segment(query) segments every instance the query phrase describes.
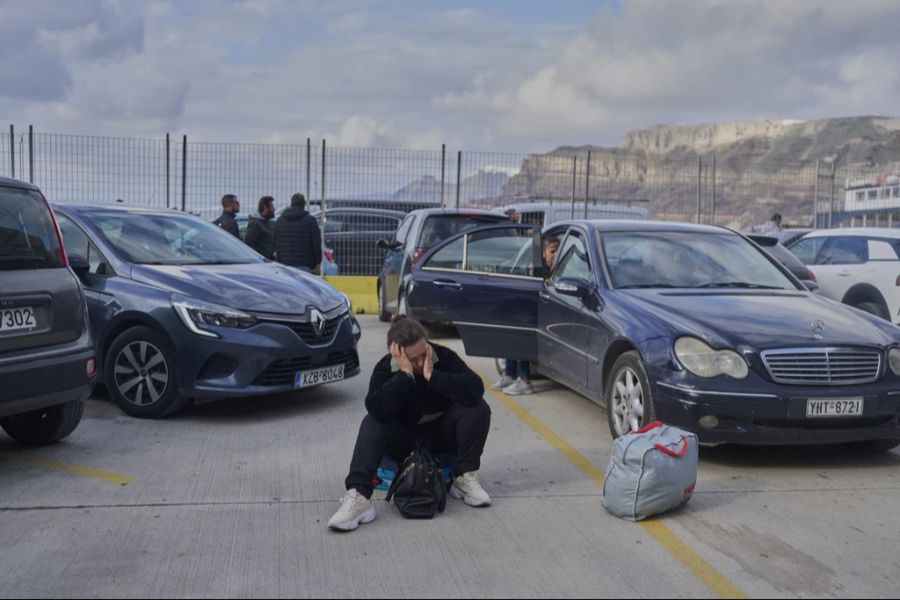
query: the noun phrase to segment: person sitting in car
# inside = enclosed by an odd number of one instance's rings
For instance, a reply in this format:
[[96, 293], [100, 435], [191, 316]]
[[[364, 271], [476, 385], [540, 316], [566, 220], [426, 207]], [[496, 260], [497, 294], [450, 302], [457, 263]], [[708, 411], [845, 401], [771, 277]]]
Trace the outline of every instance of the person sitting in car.
[[[506, 359], [504, 375], [492, 386], [492, 390], [500, 390], [510, 395], [525, 395], [535, 393], [530, 379], [531, 375], [529, 362], [510, 359]], [[560, 241], [556, 238], [546, 238], [543, 243], [543, 258], [545, 269], [545, 277], [549, 275], [557, 252], [560, 246]]]
[[434, 453], [455, 453], [457, 459], [456, 474], [450, 492], [451, 496], [473, 507], [490, 506], [491, 498], [479, 483], [477, 474], [490, 428], [491, 410], [483, 398], [484, 388], [481, 378], [454, 352], [448, 348], [428, 342], [426, 332], [421, 324], [400, 314], [394, 320], [387, 337], [388, 352], [375, 367], [365, 403], [368, 413], [362, 421], [345, 485], [347, 490], [339, 509], [327, 524], [333, 530], [350, 531], [375, 519], [376, 514], [371, 498], [374, 490], [373, 477], [386, 454], [399, 460], [414, 450], [418, 441], [428, 441]]

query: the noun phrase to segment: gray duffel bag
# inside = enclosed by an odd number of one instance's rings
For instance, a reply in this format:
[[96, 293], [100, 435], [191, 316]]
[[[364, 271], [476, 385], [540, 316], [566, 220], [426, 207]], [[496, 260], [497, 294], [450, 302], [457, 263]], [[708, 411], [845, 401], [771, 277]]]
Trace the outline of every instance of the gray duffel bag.
[[696, 435], [655, 421], [636, 432], [615, 439], [613, 453], [606, 473], [602, 502], [605, 509], [615, 516], [632, 521], [638, 521], [685, 505], [692, 495], [697, 481], [699, 447]]

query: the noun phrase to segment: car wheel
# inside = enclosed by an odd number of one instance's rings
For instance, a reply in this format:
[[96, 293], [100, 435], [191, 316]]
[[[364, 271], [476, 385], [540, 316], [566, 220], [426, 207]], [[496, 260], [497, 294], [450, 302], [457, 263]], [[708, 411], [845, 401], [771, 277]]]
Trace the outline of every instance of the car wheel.
[[80, 400], [18, 415], [9, 416], [0, 420], [0, 425], [7, 434], [22, 445], [43, 445], [53, 443], [62, 439], [72, 433], [82, 419], [84, 408], [84, 402]]
[[606, 388], [607, 411], [609, 427], [613, 438], [617, 438], [640, 429], [655, 420], [655, 411], [648, 376], [638, 352], [631, 351], [620, 356], [613, 366]]
[[885, 320], [889, 320], [889, 316], [885, 314], [881, 307], [878, 303], [874, 302], [861, 302], [853, 305], [855, 309], [856, 308]]
[[378, 294], [379, 312], [379, 320], [382, 322], [390, 322], [392, 316], [390, 312], [387, 308], [387, 301], [385, 287], [380, 285]]
[[140, 418], [160, 418], [175, 412], [185, 403], [179, 395], [173, 350], [161, 335], [148, 327], [137, 327], [128, 330], [117, 337], [106, 356], [105, 369], [106, 384], [110, 395], [123, 411], [132, 416]]

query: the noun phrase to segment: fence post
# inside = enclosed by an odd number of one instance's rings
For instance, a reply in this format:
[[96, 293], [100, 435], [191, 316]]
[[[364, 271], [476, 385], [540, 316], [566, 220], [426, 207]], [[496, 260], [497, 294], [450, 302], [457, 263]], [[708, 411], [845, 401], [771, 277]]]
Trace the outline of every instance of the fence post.
[[698, 154], [698, 166], [697, 189], [697, 224], [701, 224], [702, 220], [702, 188], [703, 190], [702, 181], [702, 155]]
[[575, 219], [576, 192], [577, 186], [577, 153], [573, 158], [572, 186], [571, 207], [571, 219]]
[[166, 207], [167, 209], [171, 208], [171, 192], [170, 185], [171, 187], [170, 172], [170, 134], [166, 133], [166, 140], [165, 157], [166, 163], [165, 174], [166, 188]]
[[456, 208], [459, 209], [460, 207], [461, 181], [462, 150], [458, 151], [457, 172], [456, 198]]
[[441, 206], [445, 208], [445, 176], [446, 154], [446, 144], [442, 144], [441, 171], [441, 186], [440, 190], [441, 198]]
[[182, 212], [186, 212], [186, 187], [187, 165], [187, 136], [183, 135], [182, 165], [182, 197], [181, 208]]
[[306, 198], [311, 202], [311, 144], [311, 138], [307, 138], [306, 165]]
[[820, 160], [816, 160], [816, 169], [814, 191], [814, 211], [813, 228], [818, 230], [819, 214], [819, 189], [820, 167]]
[[715, 226], [716, 222], [716, 211], [717, 191], [716, 187], [717, 181], [717, 170], [716, 155], [713, 153], [712, 177], [711, 218], [711, 225]]
[[591, 161], [592, 154], [591, 150], [588, 150], [587, 158], [586, 173], [586, 187], [585, 196], [584, 215], [584, 219], [587, 220], [588, 218], [588, 206], [590, 191], [590, 183]]
[[29, 182], [33, 184], [34, 182], [34, 157], [33, 134], [33, 125], [29, 125], [29, 134], [28, 138], [29, 152]]
[[[322, 254], [324, 258], [325, 242], [325, 222], [326, 200], [326, 188], [325, 184], [326, 170], [326, 140], [322, 139], [322, 146], [321, 171], [321, 181], [320, 185], [321, 195], [320, 223]], [[320, 276], [324, 276], [323, 271], [320, 266]]]
[[10, 174], [11, 178], [15, 178], [15, 158], [14, 125], [10, 123]]
[[835, 195], [836, 173], [836, 161], [832, 161], [831, 183], [830, 206], [829, 212], [828, 225], [829, 229], [833, 228], [834, 206]]

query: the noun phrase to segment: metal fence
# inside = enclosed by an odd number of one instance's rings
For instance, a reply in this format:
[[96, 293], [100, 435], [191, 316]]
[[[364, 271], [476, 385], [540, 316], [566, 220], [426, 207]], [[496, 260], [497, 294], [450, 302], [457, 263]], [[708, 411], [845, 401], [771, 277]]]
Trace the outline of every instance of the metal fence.
[[[900, 165], [838, 165], [822, 162], [765, 164], [704, 155], [677, 160], [596, 148], [564, 148], [549, 154], [490, 153], [442, 149], [418, 150], [329, 147], [326, 142], [291, 145], [197, 142], [185, 136], [148, 139], [61, 135], [12, 130], [0, 134], [0, 173], [35, 182], [56, 203], [125, 203], [190, 211], [212, 221], [220, 212], [220, 198], [228, 192], [239, 196], [244, 213], [254, 213], [260, 196], [274, 196], [279, 211], [287, 206], [292, 193], [304, 192], [314, 213], [324, 204], [328, 218], [321, 218], [327, 244], [340, 245], [334, 267], [346, 274], [375, 274], [383, 256], [372, 247], [374, 237], [390, 235], [390, 219], [362, 209], [406, 210], [428, 206], [492, 209], [540, 202], [562, 208], [565, 217], [602, 214], [641, 214], [653, 219], [716, 224], [741, 229], [765, 223], [775, 211], [782, 214], [787, 225], [800, 227], [861, 225], [892, 226], [900, 222]], [[351, 219], [338, 209], [352, 207], [359, 213]]]

